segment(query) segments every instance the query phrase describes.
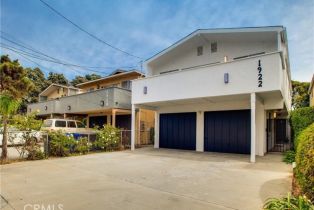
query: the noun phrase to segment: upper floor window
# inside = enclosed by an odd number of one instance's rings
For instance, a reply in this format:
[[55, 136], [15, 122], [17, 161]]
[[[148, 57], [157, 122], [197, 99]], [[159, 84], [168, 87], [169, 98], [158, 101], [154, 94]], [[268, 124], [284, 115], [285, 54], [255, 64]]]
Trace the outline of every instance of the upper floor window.
[[217, 52], [217, 42], [213, 42], [212, 44], [211, 42], [211, 53], [213, 53]]
[[127, 80], [129, 81], [123, 81], [122, 84], [122, 88], [127, 89], [131, 89], [131, 81]]
[[198, 46], [197, 49], [197, 56], [199, 56], [203, 55], [203, 46]]

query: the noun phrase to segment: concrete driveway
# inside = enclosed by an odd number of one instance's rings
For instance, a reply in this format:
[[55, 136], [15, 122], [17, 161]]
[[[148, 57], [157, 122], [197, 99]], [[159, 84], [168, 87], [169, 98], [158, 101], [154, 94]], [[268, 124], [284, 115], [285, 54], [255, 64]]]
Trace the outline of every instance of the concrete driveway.
[[39, 206], [43, 209], [51, 208], [68, 210], [105, 209], [200, 209], [261, 209], [263, 201], [268, 197], [284, 195], [290, 190], [291, 182], [291, 167], [281, 162], [281, 155], [271, 154], [258, 158], [256, 164], [248, 163], [249, 156], [243, 155], [208, 153], [201, 153], [173, 150], [149, 148], [138, 149], [134, 152], [129, 151], [106, 153], [101, 153], [82, 156], [35, 161], [23, 162], [1, 166], [1, 181], [2, 209], [35, 209]]

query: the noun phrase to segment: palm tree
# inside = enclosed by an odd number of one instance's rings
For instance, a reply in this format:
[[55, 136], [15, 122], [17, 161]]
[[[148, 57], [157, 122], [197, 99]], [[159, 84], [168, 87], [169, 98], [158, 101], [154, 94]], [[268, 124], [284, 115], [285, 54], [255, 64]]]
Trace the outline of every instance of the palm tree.
[[0, 115], [2, 116], [3, 128], [3, 132], [2, 149], [1, 160], [5, 160], [7, 157], [7, 151], [8, 131], [8, 121], [11, 115], [13, 115], [18, 109], [20, 105], [20, 101], [17, 100], [10, 96], [2, 94], [1, 96], [0, 94]]

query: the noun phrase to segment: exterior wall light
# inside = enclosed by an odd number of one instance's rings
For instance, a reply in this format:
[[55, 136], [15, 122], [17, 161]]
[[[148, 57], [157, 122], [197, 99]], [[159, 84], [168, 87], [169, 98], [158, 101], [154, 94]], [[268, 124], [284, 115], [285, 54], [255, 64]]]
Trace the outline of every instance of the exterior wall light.
[[102, 99], [100, 102], [100, 106], [102, 106], [102, 108], [105, 104], [105, 103]]
[[49, 108], [46, 106], [43, 108], [46, 110]]
[[67, 106], [67, 110], [71, 110], [71, 106], [69, 106], [71, 105]]
[[146, 96], [147, 92], [147, 86], [144, 86], [143, 91], [143, 92]]
[[225, 84], [229, 83], [229, 73], [224, 73], [224, 82]]

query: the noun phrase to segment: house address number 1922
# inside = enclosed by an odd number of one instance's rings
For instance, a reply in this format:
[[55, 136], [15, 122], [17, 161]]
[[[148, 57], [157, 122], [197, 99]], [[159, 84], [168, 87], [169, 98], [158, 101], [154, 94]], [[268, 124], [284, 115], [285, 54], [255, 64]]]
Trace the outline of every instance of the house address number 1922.
[[262, 71], [261, 60], [258, 60], [258, 69], [257, 67], [258, 73], [258, 87], [262, 87], [263, 83], [263, 79], [262, 76], [263, 78]]

